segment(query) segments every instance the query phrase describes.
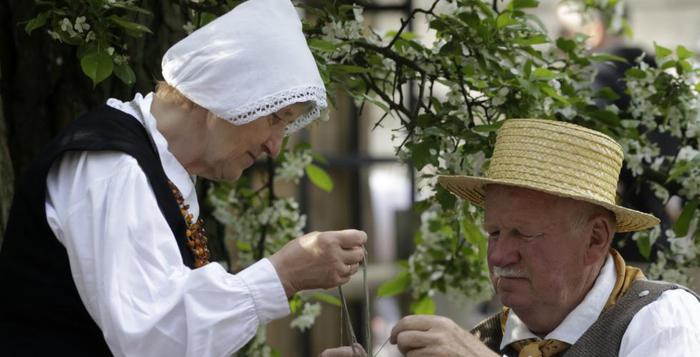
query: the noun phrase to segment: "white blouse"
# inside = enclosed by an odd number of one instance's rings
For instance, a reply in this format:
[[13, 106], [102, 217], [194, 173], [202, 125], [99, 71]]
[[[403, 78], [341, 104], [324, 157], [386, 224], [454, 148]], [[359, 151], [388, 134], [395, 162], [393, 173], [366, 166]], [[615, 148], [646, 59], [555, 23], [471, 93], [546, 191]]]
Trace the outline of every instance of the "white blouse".
[[[121, 152], [75, 152], [66, 154], [52, 166], [47, 179], [46, 213], [49, 226], [67, 251], [74, 281], [85, 307], [102, 331], [114, 356], [227, 356], [239, 349], [253, 337], [258, 327], [289, 313], [287, 299], [276, 272], [269, 260], [264, 259], [235, 275], [229, 274], [216, 262], [194, 270], [184, 265], [174, 236], [159, 208], [146, 176], [134, 158]], [[138, 93], [130, 103], [110, 98], [107, 104], [137, 118], [154, 139], [166, 174], [181, 192], [196, 220], [199, 208], [192, 178], [168, 150], [168, 143], [157, 129], [155, 119], [150, 112], [153, 93], [143, 97]]]
[[[691, 293], [678, 289], [666, 291], [655, 301], [642, 308], [633, 318], [623, 336], [618, 356], [623, 357], [695, 357], [700, 349], [700, 330], [696, 327], [700, 326], [700, 303]], [[581, 303], [564, 319], [560, 325], [547, 335], [544, 339], [556, 339], [573, 345], [599, 317], [614, 287], [616, 276], [613, 258], [609, 256], [592, 288]], [[501, 349], [513, 342], [529, 338], [537, 338], [511, 309], [507, 318], [505, 331], [501, 344]]]

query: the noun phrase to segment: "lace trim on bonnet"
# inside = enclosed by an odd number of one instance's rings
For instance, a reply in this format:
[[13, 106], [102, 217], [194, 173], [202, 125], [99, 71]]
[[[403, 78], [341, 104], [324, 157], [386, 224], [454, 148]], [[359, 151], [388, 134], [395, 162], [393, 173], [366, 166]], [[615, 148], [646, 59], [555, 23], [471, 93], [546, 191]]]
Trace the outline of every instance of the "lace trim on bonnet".
[[287, 127], [287, 133], [292, 133], [302, 128], [320, 116], [322, 111], [327, 107], [325, 88], [318, 86], [304, 86], [285, 90], [262, 98], [253, 102], [234, 109], [221, 115], [222, 118], [236, 125], [242, 125], [253, 121], [259, 118], [276, 112], [285, 107], [295, 103], [309, 102], [312, 108], [306, 113], [301, 116]]

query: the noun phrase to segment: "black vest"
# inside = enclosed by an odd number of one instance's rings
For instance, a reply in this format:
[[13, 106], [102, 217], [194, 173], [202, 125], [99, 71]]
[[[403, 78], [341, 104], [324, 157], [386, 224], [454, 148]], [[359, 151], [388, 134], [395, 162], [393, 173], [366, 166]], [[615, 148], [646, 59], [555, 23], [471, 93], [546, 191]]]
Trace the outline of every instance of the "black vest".
[[23, 177], [15, 195], [0, 256], [0, 347], [1, 355], [14, 356], [111, 356], [102, 333], [83, 305], [72, 278], [67, 252], [62, 244], [56, 239], [47, 222], [45, 208], [47, 175], [53, 163], [67, 151], [119, 151], [134, 157], [145, 174], [155, 195], [161, 212], [166, 219], [177, 241], [184, 264], [193, 268], [193, 256], [186, 246], [185, 225], [178, 205], [167, 183], [167, 178], [152, 140], [141, 123], [131, 116], [105, 105], [97, 110], [76, 119], [56, 138], [48, 146], [33, 163]]
[[[624, 334], [633, 318], [642, 308], [657, 300], [663, 292], [673, 289], [682, 289], [696, 297], [700, 302], [700, 296], [686, 287], [661, 281], [639, 280], [633, 282], [629, 290], [611, 307], [600, 315], [597, 321], [592, 324], [578, 340], [578, 341], [562, 354], [561, 357], [604, 357], [617, 356]], [[510, 357], [517, 357], [519, 353], [510, 346], [506, 346], [504, 350], [499, 350], [503, 335], [500, 322], [501, 313], [499, 312], [480, 323], [470, 331], [488, 347], [495, 352]]]

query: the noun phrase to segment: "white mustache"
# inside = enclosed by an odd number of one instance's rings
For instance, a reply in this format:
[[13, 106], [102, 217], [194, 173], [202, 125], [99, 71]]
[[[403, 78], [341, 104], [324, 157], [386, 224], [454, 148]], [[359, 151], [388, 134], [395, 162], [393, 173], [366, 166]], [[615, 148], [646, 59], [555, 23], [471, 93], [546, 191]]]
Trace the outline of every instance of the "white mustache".
[[493, 273], [496, 278], [527, 278], [527, 273], [523, 270], [517, 268], [511, 267], [501, 267], [493, 266]]

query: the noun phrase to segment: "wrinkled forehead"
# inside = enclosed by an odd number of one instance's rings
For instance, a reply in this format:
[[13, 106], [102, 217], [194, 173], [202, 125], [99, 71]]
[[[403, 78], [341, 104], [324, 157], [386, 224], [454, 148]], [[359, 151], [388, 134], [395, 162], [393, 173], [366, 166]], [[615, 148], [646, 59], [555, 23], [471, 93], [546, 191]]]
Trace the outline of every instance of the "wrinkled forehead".
[[485, 195], [485, 204], [497, 202], [504, 200], [512, 202], [534, 203], [543, 204], [551, 204], [560, 202], [568, 199], [558, 196], [535, 190], [521, 187], [497, 184], [489, 184], [484, 187]]
[[576, 215], [579, 210], [580, 202], [575, 200], [525, 188], [495, 184], [490, 184], [485, 187], [485, 198], [484, 202], [485, 216], [488, 222], [490, 219], [506, 217], [510, 220], [524, 222], [539, 222], [545, 225], [550, 222], [567, 218]]

